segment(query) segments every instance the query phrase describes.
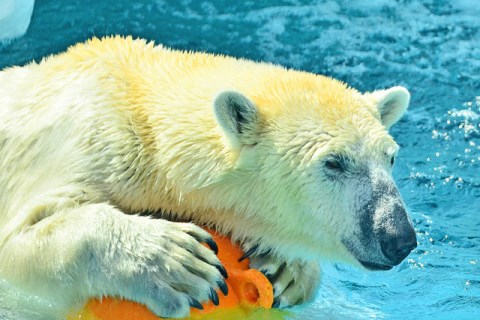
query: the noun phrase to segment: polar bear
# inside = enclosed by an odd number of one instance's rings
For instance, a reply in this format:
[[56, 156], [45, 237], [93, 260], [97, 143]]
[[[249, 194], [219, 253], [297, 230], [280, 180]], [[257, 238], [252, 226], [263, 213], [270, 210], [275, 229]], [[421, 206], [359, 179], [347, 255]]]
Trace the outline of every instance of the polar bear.
[[0, 77], [0, 276], [22, 289], [69, 307], [83, 303], [89, 297], [108, 295], [119, 296], [145, 304], [157, 315], [165, 317], [185, 317], [190, 309], [209, 299], [217, 303], [219, 289], [227, 294], [224, 278], [228, 276], [215, 254], [216, 244], [200, 226], [208, 226], [229, 235], [243, 247], [253, 266], [268, 275], [275, 287], [275, 307], [291, 306], [311, 299], [320, 280], [319, 260], [326, 259], [348, 262], [374, 270], [389, 269], [401, 262], [416, 245], [415, 233], [401, 197], [392, 178], [391, 169], [399, 148], [387, 131], [406, 111], [409, 101], [409, 92], [401, 86], [363, 94], [334, 79], [266, 64], [202, 53], [174, 51], [133, 38], [112, 37], [92, 40], [39, 62], [3, 70]]

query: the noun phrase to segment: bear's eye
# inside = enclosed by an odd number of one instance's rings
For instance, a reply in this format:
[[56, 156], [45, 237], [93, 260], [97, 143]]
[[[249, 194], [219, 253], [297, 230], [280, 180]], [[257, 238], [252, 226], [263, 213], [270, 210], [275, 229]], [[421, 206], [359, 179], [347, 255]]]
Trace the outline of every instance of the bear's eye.
[[392, 167], [394, 165], [395, 161], [395, 157], [391, 157], [390, 162]]
[[327, 160], [325, 163], [325, 167], [330, 170], [339, 172], [343, 172], [344, 170], [342, 163], [338, 160], [330, 159], [332, 160]]

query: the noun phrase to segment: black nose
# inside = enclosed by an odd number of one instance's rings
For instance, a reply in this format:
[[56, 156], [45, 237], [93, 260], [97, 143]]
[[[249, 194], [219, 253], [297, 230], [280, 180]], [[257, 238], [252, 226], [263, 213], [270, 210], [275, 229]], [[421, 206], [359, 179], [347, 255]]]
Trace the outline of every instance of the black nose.
[[406, 258], [413, 249], [417, 247], [417, 242], [415, 232], [409, 223], [404, 226], [400, 230], [399, 234], [394, 236], [387, 236], [383, 238], [380, 242], [382, 251], [386, 258], [391, 261], [393, 265], [397, 265]]

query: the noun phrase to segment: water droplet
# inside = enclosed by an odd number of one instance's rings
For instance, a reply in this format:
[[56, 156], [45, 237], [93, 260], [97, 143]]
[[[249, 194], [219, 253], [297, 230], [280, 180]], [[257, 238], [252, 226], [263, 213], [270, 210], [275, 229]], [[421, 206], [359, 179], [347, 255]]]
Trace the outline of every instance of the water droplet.
[[460, 177], [455, 183], [455, 187], [459, 189], [463, 188], [463, 181]]

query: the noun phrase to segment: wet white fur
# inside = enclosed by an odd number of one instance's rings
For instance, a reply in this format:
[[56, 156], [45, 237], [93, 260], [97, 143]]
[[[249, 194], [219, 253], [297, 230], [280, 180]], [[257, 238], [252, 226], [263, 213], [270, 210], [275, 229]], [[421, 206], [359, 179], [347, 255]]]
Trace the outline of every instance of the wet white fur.
[[[163, 211], [163, 216], [213, 226], [240, 241], [251, 240], [260, 243], [260, 249], [271, 249], [275, 257], [294, 264], [325, 258], [352, 260], [339, 237], [355, 229], [343, 208], [343, 191], [326, 182], [321, 170], [324, 157], [336, 152], [356, 152], [357, 157], [383, 165], [396, 146], [386, 129], [402, 115], [408, 103], [408, 91], [399, 87], [364, 95], [333, 79], [274, 66], [207, 54], [177, 52], [130, 39], [111, 38], [103, 40], [95, 39], [37, 64], [5, 70], [0, 75], [0, 275], [21, 288], [70, 306], [91, 296], [118, 295], [142, 302], [163, 316], [184, 316], [188, 311], [187, 296], [170, 288], [173, 282], [180, 282], [183, 289], [194, 284], [198, 287], [188, 289], [195, 298], [202, 301], [208, 298], [208, 286], [214, 286], [220, 276], [214, 268], [208, 268], [186, 250], [203, 250], [186, 233], [202, 233], [194, 226], [126, 214]], [[216, 96], [225, 91], [239, 92], [237, 100], [247, 101], [257, 110], [242, 134], [229, 131], [214, 110]], [[203, 273], [205, 280], [186, 275], [185, 265]], [[216, 257], [204, 250], [202, 254], [213, 263]], [[382, 114], [388, 123], [381, 124]]]

